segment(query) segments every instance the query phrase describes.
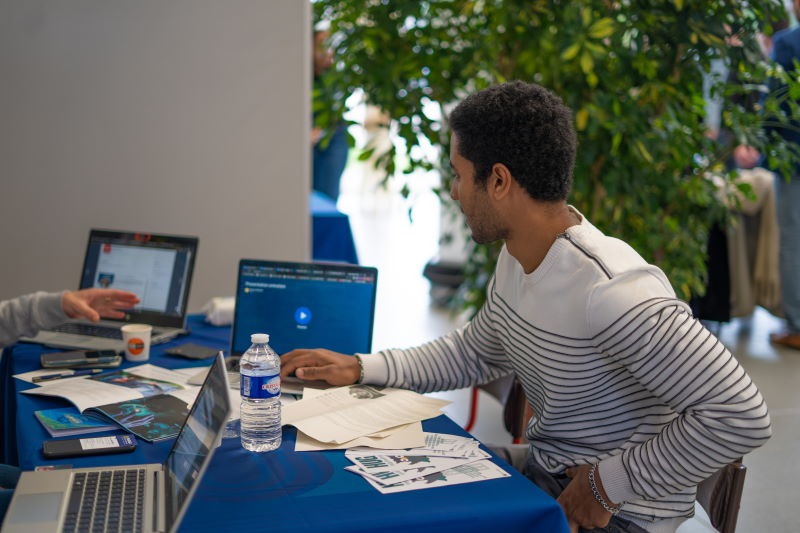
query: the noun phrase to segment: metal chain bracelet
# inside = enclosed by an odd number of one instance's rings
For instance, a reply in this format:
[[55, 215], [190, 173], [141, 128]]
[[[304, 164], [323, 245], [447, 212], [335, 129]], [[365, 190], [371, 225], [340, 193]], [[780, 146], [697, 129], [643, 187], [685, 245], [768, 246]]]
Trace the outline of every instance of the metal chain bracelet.
[[593, 464], [589, 472], [588, 476], [590, 487], [594, 496], [596, 500], [605, 510], [613, 515], [616, 515], [620, 512], [621, 506], [613, 507], [608, 504], [601, 495], [597, 487], [595, 477], [595, 473], [597, 469], [598, 465], [597, 464]]

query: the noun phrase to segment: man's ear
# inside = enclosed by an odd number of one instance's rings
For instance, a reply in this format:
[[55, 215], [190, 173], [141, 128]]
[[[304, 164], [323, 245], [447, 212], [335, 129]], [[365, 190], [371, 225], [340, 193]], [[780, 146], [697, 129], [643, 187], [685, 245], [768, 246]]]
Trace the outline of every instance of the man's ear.
[[508, 195], [511, 189], [514, 180], [509, 169], [503, 163], [495, 163], [487, 180], [487, 192], [492, 195], [495, 199], [500, 199]]

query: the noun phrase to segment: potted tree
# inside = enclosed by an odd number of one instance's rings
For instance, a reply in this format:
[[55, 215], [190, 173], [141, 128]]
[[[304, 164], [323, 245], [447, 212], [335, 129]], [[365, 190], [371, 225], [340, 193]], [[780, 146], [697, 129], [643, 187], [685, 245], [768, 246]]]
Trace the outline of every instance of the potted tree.
[[[755, 99], [761, 104], [749, 107], [733, 96], [743, 93], [762, 93], [770, 76], [782, 78], [794, 92], [797, 84], [771, 66], [759, 49], [759, 35], [784, 14], [781, 0], [738, 2], [659, 0], [623, 2], [588, 0], [580, 2], [501, 0], [317, 0], [313, 5], [316, 19], [329, 21], [336, 63], [324, 80], [325, 90], [315, 96], [315, 107], [341, 117], [346, 94], [362, 89], [368, 101], [386, 111], [407, 154], [405, 167], [397, 169], [397, 144], [377, 155], [369, 146], [361, 156], [374, 158], [390, 180], [419, 169], [439, 169], [443, 175], [442, 199], [448, 203], [447, 149], [438, 150], [439, 157], [412, 148], [425, 145], [446, 149], [448, 141], [446, 108], [468, 92], [511, 79], [534, 81], [556, 92], [574, 111], [579, 144], [571, 202], [605, 232], [622, 238], [666, 272], [680, 298], [702, 295], [706, 286], [706, 247], [710, 226], [726, 220], [727, 209], [709, 175], [715, 172], [746, 197], [753, 192], [723, 166], [735, 144], [752, 144], [788, 169], [797, 150], [763, 134], [764, 110], [776, 109], [775, 96]], [[459, 308], [475, 308], [483, 302], [485, 284], [494, 265], [498, 246], [470, 246], [464, 267], [465, 281]], [[706, 120], [709, 95], [726, 101], [720, 121], [735, 142], [723, 145], [715, 140]], [[722, 61], [738, 80], [711, 75], [713, 61]], [[787, 120], [772, 115], [768, 120]]]

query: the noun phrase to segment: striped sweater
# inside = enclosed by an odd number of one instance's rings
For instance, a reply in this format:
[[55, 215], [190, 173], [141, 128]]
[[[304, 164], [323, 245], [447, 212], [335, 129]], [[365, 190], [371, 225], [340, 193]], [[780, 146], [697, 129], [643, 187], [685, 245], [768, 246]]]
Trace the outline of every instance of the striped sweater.
[[658, 520], [692, 515], [696, 484], [723, 465], [763, 444], [771, 434], [769, 415], [761, 394], [729, 351], [691, 315], [688, 305], [677, 299], [662, 270], [645, 262], [627, 243], [605, 236], [584, 218], [581, 224], [571, 227], [557, 239], [539, 267], [528, 275], [504, 247], [500, 254], [494, 276], [489, 285], [486, 303], [469, 324], [439, 339], [415, 348], [386, 350], [362, 357], [366, 382], [429, 392], [461, 388], [484, 383], [514, 371], [519, 378], [535, 413], [526, 430], [533, 454], [539, 464], [554, 474], [574, 465], [598, 463], [600, 477], [611, 501], [624, 503], [622, 515], [644, 525]]

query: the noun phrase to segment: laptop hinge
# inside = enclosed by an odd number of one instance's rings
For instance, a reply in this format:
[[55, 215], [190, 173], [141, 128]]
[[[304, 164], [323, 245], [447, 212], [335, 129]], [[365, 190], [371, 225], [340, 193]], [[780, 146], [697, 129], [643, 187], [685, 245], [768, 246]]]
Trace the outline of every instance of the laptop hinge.
[[154, 511], [153, 516], [153, 530], [160, 532], [166, 531], [166, 511], [167, 501], [165, 489], [165, 474], [163, 469], [154, 472], [155, 477], [154, 482], [153, 507]]

